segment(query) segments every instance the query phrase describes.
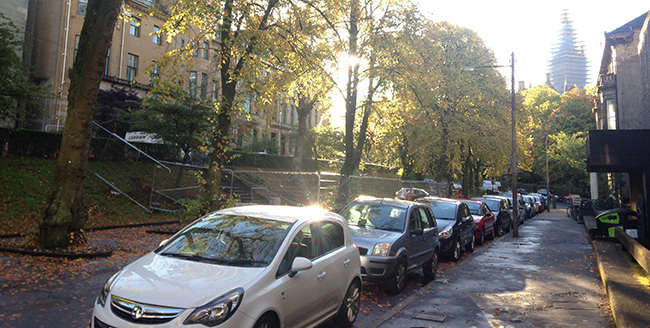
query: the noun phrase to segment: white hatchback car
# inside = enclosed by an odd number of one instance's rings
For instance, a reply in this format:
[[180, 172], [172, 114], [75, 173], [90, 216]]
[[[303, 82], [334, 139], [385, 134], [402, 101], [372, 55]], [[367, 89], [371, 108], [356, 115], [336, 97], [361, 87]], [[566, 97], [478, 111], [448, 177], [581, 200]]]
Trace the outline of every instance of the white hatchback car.
[[155, 250], [125, 267], [107, 281], [95, 303], [91, 328], [120, 327], [254, 327], [258, 328], [297, 327], [314, 327], [333, 317], [339, 326], [351, 327], [358, 315], [362, 285], [358, 248], [353, 242], [344, 219], [338, 215], [316, 208], [281, 206], [245, 206], [216, 211], [197, 220], [164, 242]]

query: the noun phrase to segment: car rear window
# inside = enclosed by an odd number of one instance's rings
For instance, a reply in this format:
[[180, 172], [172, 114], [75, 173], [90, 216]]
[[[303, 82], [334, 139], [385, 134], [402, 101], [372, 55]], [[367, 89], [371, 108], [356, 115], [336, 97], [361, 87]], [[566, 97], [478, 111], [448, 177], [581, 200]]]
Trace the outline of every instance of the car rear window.
[[341, 214], [347, 221], [349, 226], [357, 226], [371, 229], [375, 229], [391, 231], [404, 231], [406, 220], [406, 215], [407, 209], [383, 204], [373, 204], [355, 203], [343, 210]]

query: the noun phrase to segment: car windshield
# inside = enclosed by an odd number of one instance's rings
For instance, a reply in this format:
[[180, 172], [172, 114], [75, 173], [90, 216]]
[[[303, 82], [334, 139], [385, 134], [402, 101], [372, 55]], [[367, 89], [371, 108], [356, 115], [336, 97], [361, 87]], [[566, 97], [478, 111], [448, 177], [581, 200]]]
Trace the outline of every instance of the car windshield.
[[455, 220], [456, 214], [456, 204], [450, 202], [438, 201], [430, 203], [430, 207], [434, 213], [434, 217], [438, 220]]
[[200, 220], [188, 227], [156, 251], [160, 255], [207, 263], [244, 267], [266, 267], [273, 259], [292, 226], [289, 222], [253, 217], [215, 213]]
[[404, 231], [406, 220], [406, 215], [407, 209], [383, 204], [373, 204], [355, 203], [343, 210], [341, 214], [347, 221], [349, 226], [355, 226], [364, 227], [370, 229], [374, 229], [390, 231]]
[[480, 203], [468, 202], [465, 203], [468, 205], [471, 214], [481, 215], [480, 214]]
[[486, 199], [484, 200], [483, 200], [490, 209], [490, 210], [494, 211], [498, 211], [500, 208], [499, 203], [501, 202], [497, 200]]

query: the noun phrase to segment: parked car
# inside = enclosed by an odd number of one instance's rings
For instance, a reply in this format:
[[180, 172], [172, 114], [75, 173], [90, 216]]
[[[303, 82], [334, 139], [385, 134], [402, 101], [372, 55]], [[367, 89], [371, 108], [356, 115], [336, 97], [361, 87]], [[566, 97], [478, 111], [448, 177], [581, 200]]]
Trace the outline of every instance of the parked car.
[[496, 198], [488, 197], [478, 197], [472, 199], [483, 201], [493, 213], [496, 219], [495, 226], [495, 235], [500, 236], [507, 232], [511, 231], [512, 222], [510, 210], [505, 199]]
[[526, 195], [528, 194], [528, 191], [523, 188], [518, 188], [517, 191], [519, 194]]
[[[513, 208], [512, 203], [513, 198], [512, 194], [504, 193], [500, 193], [500, 195], [483, 195], [483, 197], [502, 199], [504, 199], [507, 203], [510, 210], [511, 212]], [[525, 221], [526, 214], [525, 209], [525, 204], [524, 206], [523, 201], [519, 196], [518, 217], [518, 222], [521, 226]]]
[[409, 201], [368, 197], [360, 197], [350, 203], [341, 211], [341, 215], [346, 219], [354, 242], [358, 245], [361, 256], [361, 273], [364, 280], [381, 282], [388, 292], [395, 294], [400, 293], [404, 288], [407, 274], [421, 268], [428, 279], [434, 279], [438, 268], [438, 257], [440, 249], [437, 222], [431, 209], [426, 205]]
[[537, 202], [534, 197], [527, 195], [523, 195], [523, 198], [527, 205], [528, 213], [528, 218], [532, 218], [537, 215], [539, 207], [538, 203]]
[[332, 318], [345, 327], [351, 327], [358, 316], [362, 286], [359, 254], [343, 218], [338, 215], [321, 209], [284, 206], [261, 206], [257, 205], [224, 209], [205, 215], [160, 244], [155, 250], [125, 267], [109, 279], [102, 289], [94, 305], [91, 328], [118, 327], [182, 327], [298, 327], [315, 326]]
[[409, 200], [413, 201], [417, 199], [423, 197], [427, 197], [431, 195], [426, 191], [426, 190], [418, 188], [402, 188], [396, 192], [395, 197], [396, 199]]
[[475, 247], [475, 223], [467, 205], [459, 200], [453, 199], [434, 197], [425, 197], [417, 200], [417, 202], [427, 204], [432, 210], [438, 224], [441, 255], [457, 262], [460, 258], [463, 246], [467, 252], [473, 252]]
[[473, 217], [475, 225], [475, 239], [477, 245], [483, 245], [485, 241], [486, 237], [490, 239], [494, 239], [496, 234], [497, 227], [495, 223], [495, 216], [484, 202], [479, 200], [460, 199], [459, 200], [467, 205]]
[[[540, 189], [536, 192], [542, 195], [552, 197], [556, 199], [557, 201], [562, 202], [564, 201], [565, 197], [562, 197], [558, 195], [552, 190], [551, 189], [548, 193], [546, 189]], [[551, 201], [552, 203], [552, 198]]]
[[529, 193], [529, 196], [531, 196], [534, 198], [537, 205], [538, 206], [537, 211], [538, 213], [542, 213], [546, 208], [546, 205], [545, 200], [541, 194], [533, 193]]

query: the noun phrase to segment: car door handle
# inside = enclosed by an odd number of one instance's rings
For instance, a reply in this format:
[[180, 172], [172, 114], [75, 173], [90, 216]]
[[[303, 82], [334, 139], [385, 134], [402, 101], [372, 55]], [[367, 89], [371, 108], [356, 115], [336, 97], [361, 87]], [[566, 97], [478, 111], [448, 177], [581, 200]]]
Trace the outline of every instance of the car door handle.
[[350, 259], [346, 259], [343, 263], [345, 267], [348, 267], [349, 265], [351, 260]]
[[319, 281], [323, 280], [326, 274], [327, 273], [323, 271], [323, 272], [320, 273], [317, 277]]

